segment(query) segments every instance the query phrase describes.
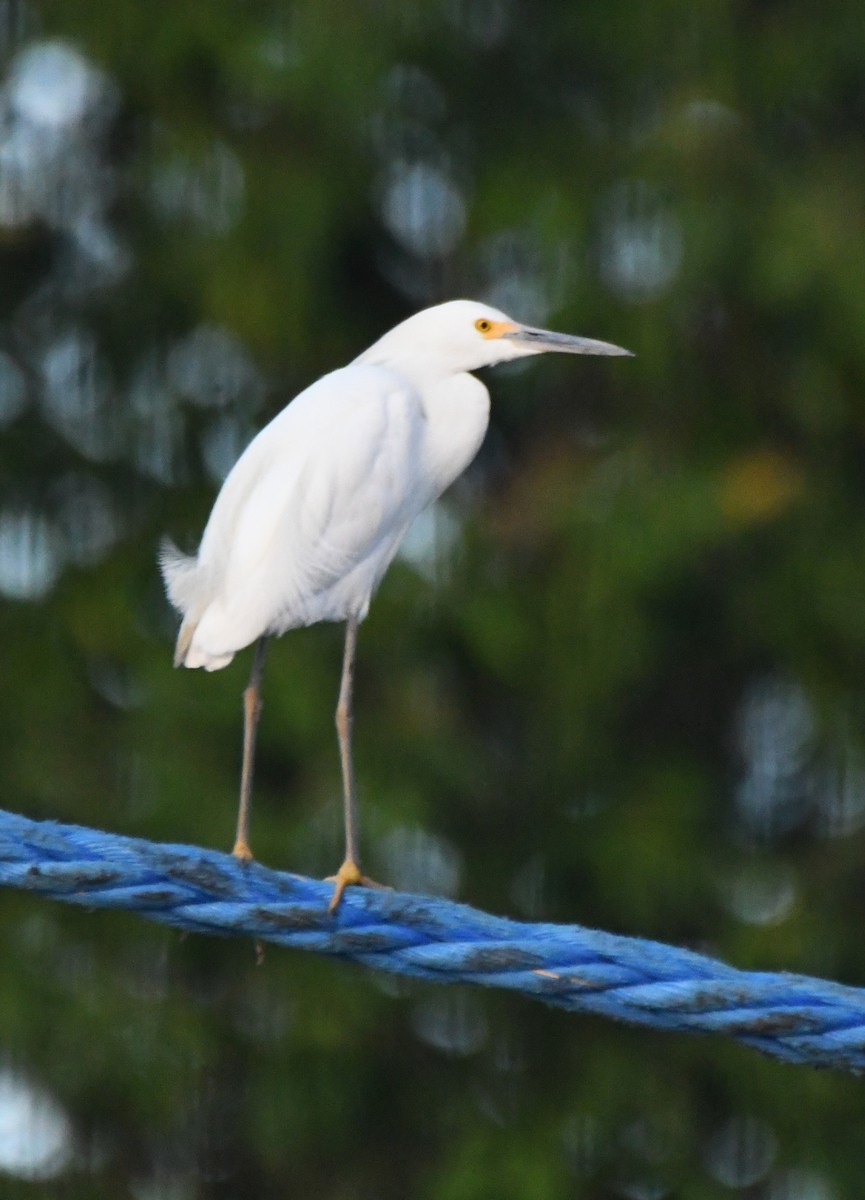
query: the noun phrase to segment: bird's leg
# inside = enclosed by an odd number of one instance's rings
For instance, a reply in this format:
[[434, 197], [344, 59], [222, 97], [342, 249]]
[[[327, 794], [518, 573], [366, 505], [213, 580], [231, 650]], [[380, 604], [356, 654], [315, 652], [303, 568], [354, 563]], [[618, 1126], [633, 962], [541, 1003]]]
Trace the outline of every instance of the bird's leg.
[[342, 773], [344, 805], [345, 843], [345, 858], [336, 875], [330, 878], [335, 884], [334, 893], [329, 905], [329, 912], [336, 911], [346, 887], [350, 885], [381, 887], [362, 874], [359, 866], [357, 844], [356, 802], [351, 748], [352, 714], [352, 689], [358, 627], [358, 618], [350, 617], [347, 623], [340, 691], [335, 717], [335, 722], [339, 743]]
[[352, 708], [353, 679], [358, 627], [357, 619], [352, 616], [347, 621], [340, 689], [335, 716], [335, 723], [339, 745], [343, 788], [345, 843], [345, 859], [334, 879], [336, 885], [330, 905], [330, 911], [336, 910], [346, 885], [361, 883], [362, 877], [358, 863], [356, 815], [356, 803], [351, 743], [353, 717]]
[[243, 694], [244, 720], [243, 755], [236, 839], [232, 854], [247, 862], [253, 858], [248, 839], [249, 821], [257, 725], [261, 708], [260, 689], [268, 642], [267, 636], [261, 636], [256, 645], [249, 683]]

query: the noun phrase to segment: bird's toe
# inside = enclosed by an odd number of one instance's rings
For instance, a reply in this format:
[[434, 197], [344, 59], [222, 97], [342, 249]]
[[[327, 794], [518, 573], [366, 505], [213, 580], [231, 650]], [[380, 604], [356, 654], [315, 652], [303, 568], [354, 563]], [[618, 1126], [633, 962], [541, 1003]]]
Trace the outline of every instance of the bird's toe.
[[351, 886], [357, 886], [385, 890], [391, 890], [388, 886], [377, 882], [362, 874], [358, 864], [352, 860], [346, 859], [335, 875], [326, 877], [326, 882], [333, 882], [335, 886], [333, 895], [328, 906], [328, 911], [333, 914], [337, 911], [346, 887]]
[[242, 862], [253, 862], [254, 856], [248, 843], [243, 839], [238, 839], [235, 844], [232, 850], [232, 855], [237, 858]]

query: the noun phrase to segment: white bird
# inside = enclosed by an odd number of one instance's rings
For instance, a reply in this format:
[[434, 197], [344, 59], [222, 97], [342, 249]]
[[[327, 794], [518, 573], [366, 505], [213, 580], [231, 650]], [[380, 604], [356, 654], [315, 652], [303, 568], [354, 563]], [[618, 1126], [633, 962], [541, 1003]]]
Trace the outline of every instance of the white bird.
[[335, 910], [347, 884], [372, 884], [360, 871], [356, 837], [355, 796], [351, 757], [352, 679], [358, 627], [367, 614], [372, 597], [412, 521], [460, 475], [475, 457], [489, 424], [489, 393], [469, 371], [546, 351], [590, 355], [630, 355], [616, 345], [524, 326], [490, 306], [459, 299], [423, 311], [400, 323], [346, 367], [327, 374], [298, 395], [250, 443], [228, 475], [216, 499], [196, 556], [184, 556], [169, 540], [162, 544], [160, 563], [168, 597], [182, 616], [174, 665], [215, 670], [226, 666], [238, 650], [257, 642], [249, 684], [244, 693], [244, 742], [237, 833], [233, 854], [250, 860], [248, 832], [255, 739], [267, 639], [291, 629], [324, 621], [346, 621], [346, 636], [336, 721], [342, 767], [346, 856], [336, 876], [331, 911]]

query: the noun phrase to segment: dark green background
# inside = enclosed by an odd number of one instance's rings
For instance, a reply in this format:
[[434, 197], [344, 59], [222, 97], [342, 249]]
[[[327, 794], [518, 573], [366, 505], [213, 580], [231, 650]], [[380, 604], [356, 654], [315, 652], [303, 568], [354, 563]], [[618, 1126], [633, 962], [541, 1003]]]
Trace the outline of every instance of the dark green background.
[[[0, 4], [0, 559], [2, 804], [18, 811], [159, 839], [228, 847], [232, 839], [246, 655], [216, 675], [171, 670], [173, 624], [154, 561], [164, 531], [193, 549], [226, 466], [260, 425], [317, 375], [344, 362], [413, 309], [460, 294], [493, 301], [523, 320], [617, 342], [636, 352], [634, 361], [545, 360], [490, 373], [493, 425], [478, 461], [390, 571], [360, 636], [356, 736], [366, 866], [374, 876], [518, 916], [580, 922], [706, 949], [745, 967], [783, 967], [864, 985], [865, 728], [865, 17], [861, 4], [479, 0], [304, 0], [288, 3], [3, 0]], [[91, 915], [8, 893], [0, 917], [0, 1194], [150, 1200], [311, 1197], [339, 1200], [726, 1197], [832, 1200], [862, 1196], [863, 1085], [850, 1076], [779, 1065], [726, 1041], [655, 1034], [548, 1011], [516, 997], [398, 983], [348, 966], [273, 951], [256, 967], [251, 945], [177, 936], [126, 915]], [[290, 634], [271, 651], [251, 836], [264, 862], [324, 875], [341, 857], [338, 765], [332, 728], [342, 631], [327, 625]], [[2, 1124], [26, 1100], [66, 1131], [54, 1158], [10, 1163]]]

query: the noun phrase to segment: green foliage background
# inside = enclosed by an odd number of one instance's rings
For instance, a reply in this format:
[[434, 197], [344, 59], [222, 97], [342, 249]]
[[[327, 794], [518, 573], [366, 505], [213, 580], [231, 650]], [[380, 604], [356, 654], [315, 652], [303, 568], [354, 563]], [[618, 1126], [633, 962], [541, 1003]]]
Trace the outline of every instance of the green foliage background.
[[[246, 657], [214, 676], [170, 670], [173, 625], [153, 560], [163, 531], [193, 547], [225, 469], [255, 429], [317, 375], [346, 361], [410, 310], [456, 295], [493, 299], [522, 319], [617, 342], [637, 352], [633, 362], [543, 361], [490, 374], [494, 423], [480, 458], [390, 571], [361, 635], [356, 736], [367, 869], [401, 886], [449, 892], [495, 912], [585, 923], [708, 949], [744, 967], [783, 967], [863, 984], [865, 586], [865, 17], [860, 3], [522, 0], [300, 0], [289, 2], [0, 1], [0, 645], [0, 774], [5, 807], [157, 839], [231, 845]], [[241, 1196], [458, 1200], [585, 1197], [834, 1200], [861, 1196], [862, 1083], [776, 1064], [722, 1041], [663, 1036], [550, 1012], [520, 999], [394, 983], [349, 967], [271, 952], [257, 967], [250, 946], [179, 937], [124, 915], [90, 916], [10, 893], [0, 907], [0, 1078], [64, 1118], [55, 1158], [11, 1163], [0, 1131], [2, 1196], [207, 1200]], [[331, 725], [342, 633], [323, 626], [285, 636], [268, 663], [252, 843], [264, 862], [324, 875], [340, 861], [339, 775]]]

